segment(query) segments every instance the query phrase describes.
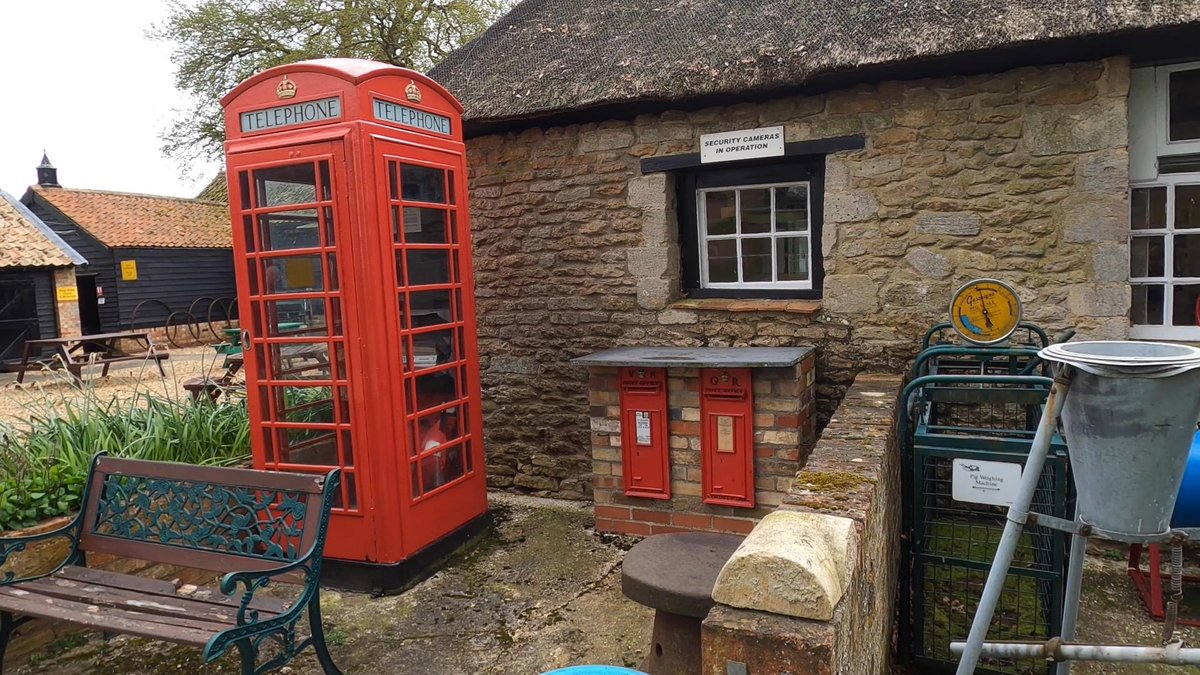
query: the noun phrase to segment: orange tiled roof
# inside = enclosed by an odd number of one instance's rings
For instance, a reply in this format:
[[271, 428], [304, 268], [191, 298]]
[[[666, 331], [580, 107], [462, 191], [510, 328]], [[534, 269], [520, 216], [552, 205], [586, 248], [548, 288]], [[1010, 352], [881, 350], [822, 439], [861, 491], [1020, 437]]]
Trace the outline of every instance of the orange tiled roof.
[[77, 262], [45, 234], [31, 219], [32, 215], [17, 207], [14, 200], [10, 200], [4, 193], [0, 193], [0, 267], [57, 267], [72, 266]]
[[220, 248], [233, 246], [227, 206], [218, 202], [128, 193], [33, 186], [34, 192], [108, 247], [145, 247]]

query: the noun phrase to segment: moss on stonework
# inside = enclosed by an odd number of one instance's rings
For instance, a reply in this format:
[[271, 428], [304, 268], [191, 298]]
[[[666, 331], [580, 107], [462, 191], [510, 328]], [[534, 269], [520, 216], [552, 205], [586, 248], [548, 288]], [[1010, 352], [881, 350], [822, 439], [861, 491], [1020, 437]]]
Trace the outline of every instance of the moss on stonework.
[[820, 472], [804, 471], [797, 476], [797, 485], [812, 492], [825, 493], [837, 493], [852, 489], [864, 484], [872, 484], [876, 482], [870, 478], [851, 472], [836, 471]]

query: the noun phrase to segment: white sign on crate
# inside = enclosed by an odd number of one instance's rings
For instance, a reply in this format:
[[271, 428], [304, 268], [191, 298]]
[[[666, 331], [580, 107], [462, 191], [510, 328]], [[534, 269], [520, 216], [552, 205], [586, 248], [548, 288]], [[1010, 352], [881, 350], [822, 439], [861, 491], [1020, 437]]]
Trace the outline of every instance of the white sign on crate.
[[701, 135], [701, 164], [755, 158], [782, 156], [785, 154], [783, 126], [769, 127]]
[[1016, 494], [1022, 476], [1022, 465], [1013, 463], [963, 459], [957, 459], [953, 459], [952, 483], [952, 498], [957, 501], [1010, 507]]

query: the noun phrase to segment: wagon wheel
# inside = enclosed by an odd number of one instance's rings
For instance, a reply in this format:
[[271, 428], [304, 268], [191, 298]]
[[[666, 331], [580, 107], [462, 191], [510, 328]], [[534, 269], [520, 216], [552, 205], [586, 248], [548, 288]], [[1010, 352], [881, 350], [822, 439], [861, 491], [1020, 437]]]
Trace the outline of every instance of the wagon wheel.
[[187, 313], [194, 318], [196, 326], [193, 332], [194, 337], [198, 341], [203, 330], [199, 325], [199, 319], [196, 317], [203, 316], [197, 312], [197, 306], [205, 302], [211, 303], [215, 299], [210, 296], [202, 296], [193, 300], [187, 309]]
[[207, 311], [208, 330], [220, 341], [225, 341], [226, 337], [223, 333], [218, 332], [231, 327], [237, 308], [237, 304], [233, 298], [223, 297], [212, 300]]
[[181, 348], [186, 345], [181, 345], [178, 339], [180, 336], [180, 329], [185, 328], [194, 340], [199, 341], [199, 330], [194, 317], [189, 312], [174, 312], [168, 316], [165, 329], [168, 341], [174, 348]]
[[[145, 313], [149, 309], [142, 309], [148, 307], [159, 307], [168, 318], [168, 323], [172, 314], [170, 308], [165, 302], [155, 299], [148, 299], [140, 302], [135, 306], [130, 316], [129, 326], [130, 330], [135, 330], [139, 328], [138, 316]], [[142, 345], [144, 349], [149, 349], [149, 344], [147, 343]], [[139, 342], [145, 343], [145, 340], [138, 339]]]

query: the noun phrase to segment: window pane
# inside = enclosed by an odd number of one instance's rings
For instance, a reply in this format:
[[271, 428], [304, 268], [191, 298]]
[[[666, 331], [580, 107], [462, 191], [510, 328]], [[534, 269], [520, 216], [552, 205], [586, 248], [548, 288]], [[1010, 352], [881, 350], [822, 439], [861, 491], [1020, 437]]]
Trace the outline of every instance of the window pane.
[[407, 251], [408, 286], [416, 286], [449, 283], [449, 249], [428, 250], [424, 249], [411, 249]]
[[724, 191], [704, 193], [705, 207], [706, 231], [708, 236], [736, 234], [735, 191]]
[[321, 255], [307, 255], [272, 258], [264, 260], [267, 293], [281, 293], [319, 291], [323, 289]]
[[1163, 325], [1163, 303], [1164, 287], [1160, 285], [1133, 285], [1132, 293], [1131, 323], [1135, 325]]
[[410, 293], [409, 326], [413, 328], [448, 323], [455, 320], [452, 304], [452, 292], [448, 290], [418, 292]]
[[401, 165], [401, 191], [403, 200], [436, 203], [446, 203], [444, 176], [445, 171], [426, 167], [407, 165]]
[[1174, 236], [1173, 266], [1173, 273], [1175, 277], [1200, 277], [1200, 234]]
[[777, 254], [777, 281], [804, 281], [809, 279], [808, 254], [808, 237], [782, 237], [776, 240]]
[[741, 220], [741, 234], [762, 233], [767, 233], [771, 231], [771, 189], [766, 189], [740, 190]]
[[772, 263], [772, 238], [748, 238], [742, 240], [742, 259], [743, 281], [748, 282], [768, 282], [773, 281]]
[[1173, 306], [1172, 325], [1177, 326], [1196, 326], [1197, 300], [1200, 296], [1200, 285], [1176, 285], [1173, 289]]
[[1160, 277], [1164, 276], [1164, 237], [1160, 236], [1141, 237], [1132, 237], [1130, 244], [1130, 278]]
[[316, 209], [259, 215], [258, 219], [263, 250], [283, 250], [301, 248], [320, 247], [319, 228]]
[[1200, 69], [1171, 72], [1169, 79], [1169, 141], [1175, 141], [1200, 138]]
[[1138, 188], [1133, 189], [1131, 201], [1131, 230], [1166, 228], [1166, 212], [1167, 190], [1163, 185], [1158, 187]]
[[259, 207], [316, 202], [316, 181], [314, 165], [309, 163], [278, 167], [254, 171]]
[[[403, 217], [404, 239], [407, 243], [444, 243], [448, 241], [446, 234], [446, 211], [441, 209], [417, 207], [403, 207]], [[400, 243], [399, 233], [397, 232], [396, 242]]]
[[792, 186], [788, 187], [775, 189], [775, 207], [776, 231], [806, 231], [808, 227], [807, 194], [807, 186]]
[[738, 282], [737, 263], [737, 247], [736, 240], [717, 240], [708, 242], [708, 281], [715, 283]]
[[1177, 185], [1175, 189], [1175, 229], [1183, 229], [1200, 228], [1200, 185]]

